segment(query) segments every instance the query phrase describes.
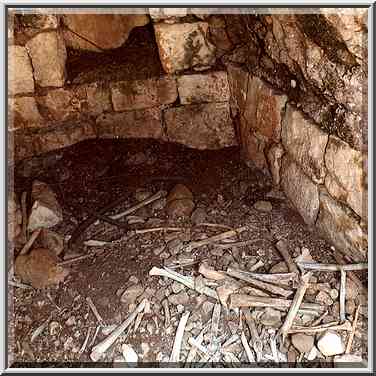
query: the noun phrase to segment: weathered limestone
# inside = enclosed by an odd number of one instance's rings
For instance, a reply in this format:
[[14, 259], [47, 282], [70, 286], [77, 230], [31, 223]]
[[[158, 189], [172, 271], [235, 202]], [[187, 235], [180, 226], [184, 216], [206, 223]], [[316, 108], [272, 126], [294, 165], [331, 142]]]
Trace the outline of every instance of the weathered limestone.
[[[259, 169], [267, 170], [268, 166], [266, 156], [268, 145], [280, 141], [282, 112], [286, 103], [287, 97], [283, 95], [276, 95], [263, 81], [256, 77], [249, 76], [249, 80], [247, 85], [245, 102], [241, 101], [239, 108], [240, 110], [244, 102], [244, 111], [240, 113], [240, 136], [243, 142], [243, 153], [246, 159], [253, 161]], [[244, 90], [240, 89], [242, 91], [237, 95], [244, 95]]]
[[363, 218], [367, 218], [367, 191], [364, 186], [364, 176], [362, 162], [362, 153], [351, 148], [348, 144], [333, 136], [330, 136], [328, 145], [325, 156], [325, 163], [329, 174], [325, 181], [325, 185], [328, 191], [332, 196], [341, 201], [348, 204], [357, 214]]
[[274, 185], [278, 186], [280, 183], [280, 172], [282, 160], [282, 157], [284, 153], [284, 150], [281, 144], [273, 144], [269, 149], [267, 153], [267, 158], [269, 166], [269, 168], [273, 181]]
[[324, 189], [320, 191], [320, 210], [317, 221], [316, 226], [327, 239], [338, 248], [339, 251], [346, 254], [355, 261], [367, 260], [367, 235], [362, 230], [358, 222], [346, 207], [340, 204], [331, 198]]
[[56, 89], [48, 91], [47, 95], [38, 97], [36, 98], [44, 117], [49, 121], [64, 121], [70, 119], [78, 119], [83, 111], [84, 113], [87, 106], [86, 101], [86, 92], [84, 87], [75, 87], [68, 89], [64, 88]]
[[28, 222], [28, 230], [32, 232], [33, 231], [38, 228], [49, 228], [54, 226], [60, 222], [63, 219], [62, 210], [57, 200], [56, 195], [47, 184], [39, 181], [34, 181], [32, 188], [32, 198], [34, 202], [32, 207], [30, 216]]
[[10, 95], [14, 95], [24, 93], [34, 93], [34, 85], [33, 72], [30, 59], [28, 55], [27, 51], [24, 47], [12, 45], [8, 49], [8, 90]]
[[35, 126], [39, 126], [43, 123], [43, 119], [40, 114], [37, 105], [36, 101], [34, 97], [16, 97], [8, 99], [9, 112], [8, 125], [9, 129], [15, 129], [24, 127]]
[[208, 68], [215, 63], [215, 46], [210, 43], [206, 38], [208, 30], [208, 24], [204, 22], [199, 22], [195, 23], [166, 24], [164, 23], [154, 24], [155, 36], [159, 50], [159, 54], [163, 68], [169, 74], [191, 68], [198, 70], [203, 70]]
[[[64, 31], [64, 38], [67, 46], [76, 49], [80, 49], [100, 52], [101, 50], [114, 49], [119, 47], [127, 40], [131, 30], [135, 27], [146, 25], [150, 20], [146, 14], [131, 14], [127, 15], [107, 14], [68, 14], [63, 17], [64, 23], [67, 27]], [[78, 37], [77, 34], [83, 38]]]
[[151, 19], [152, 17], [153, 22], [160, 22], [162, 21], [166, 23], [175, 23], [180, 21], [180, 18], [185, 17], [187, 14], [187, 8], [149, 8], [149, 12]]
[[238, 66], [234, 64], [228, 64], [227, 67], [228, 78], [230, 93], [231, 93], [230, 100], [231, 111], [234, 117], [237, 113], [243, 114], [247, 98], [247, 93], [249, 74], [245, 69]]
[[87, 104], [87, 109], [89, 113], [93, 115], [97, 115], [106, 111], [112, 110], [112, 107], [110, 97], [110, 89], [106, 85], [99, 83], [93, 83], [85, 85]]
[[313, 183], [303, 172], [297, 164], [286, 156], [284, 156], [282, 160], [281, 180], [282, 188], [287, 196], [304, 220], [309, 225], [314, 225], [316, 220], [319, 209], [319, 191], [318, 186]]
[[325, 172], [324, 156], [325, 150], [328, 140], [328, 135], [317, 127], [312, 121], [306, 120], [301, 112], [288, 105], [286, 111], [283, 121], [282, 132], [282, 142], [284, 147], [289, 154], [300, 166], [307, 175], [317, 184], [323, 183], [326, 171]]
[[200, 103], [207, 102], [228, 102], [230, 98], [229, 83], [228, 85], [227, 74], [225, 71], [219, 71], [215, 72], [211, 72], [206, 74], [200, 74], [184, 75], [177, 78], [179, 97], [182, 104]]
[[281, 126], [281, 113], [285, 106], [287, 98], [285, 95], [276, 95], [271, 88], [266, 85], [263, 81], [256, 77], [249, 76], [247, 101], [243, 117], [252, 130], [256, 131], [267, 138], [268, 140], [277, 142], [280, 140]]
[[163, 104], [170, 104], [176, 101], [177, 97], [177, 88], [175, 79], [167, 77], [162, 78], [155, 78], [137, 81], [127, 81], [117, 82], [111, 85], [112, 100], [115, 112], [116, 111], [139, 110], [159, 106]]
[[195, 104], [167, 109], [164, 113], [164, 117], [166, 125], [167, 137], [169, 141], [180, 143], [198, 149], [217, 149], [237, 144], [233, 122], [230, 116], [229, 104], [225, 102], [223, 103]]
[[26, 47], [29, 52], [31, 58], [34, 71], [34, 77], [37, 84], [42, 87], [61, 87], [64, 85], [66, 74], [65, 66], [67, 55], [64, 41], [62, 35], [58, 32], [52, 31], [38, 34], [26, 43]]
[[96, 120], [98, 136], [105, 138], [125, 137], [136, 138], [153, 138], [158, 139], [162, 138], [163, 130], [162, 132], [161, 109], [157, 107], [155, 108], [115, 113], [101, 114]]

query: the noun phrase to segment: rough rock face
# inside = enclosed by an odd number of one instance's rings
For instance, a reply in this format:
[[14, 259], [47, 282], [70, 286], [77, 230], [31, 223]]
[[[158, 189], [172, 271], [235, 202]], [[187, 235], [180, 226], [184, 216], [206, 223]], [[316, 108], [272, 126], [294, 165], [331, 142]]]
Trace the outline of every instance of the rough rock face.
[[267, 162], [266, 155], [268, 147], [274, 142], [278, 142], [280, 140], [282, 112], [286, 102], [287, 97], [283, 95], [277, 95], [264, 83], [257, 77], [250, 76], [245, 93], [238, 93], [238, 97], [245, 94], [245, 101], [241, 100], [239, 107], [240, 115], [240, 136], [243, 141], [243, 148], [245, 157], [255, 163], [257, 167], [267, 170]]
[[206, 102], [227, 102], [230, 98], [230, 92], [227, 77], [227, 73], [223, 71], [218, 71], [205, 74], [200, 74], [184, 75], [178, 78], [178, 90], [181, 104], [201, 103]]
[[169, 74], [191, 68], [198, 70], [207, 69], [215, 63], [215, 47], [207, 40], [206, 35], [208, 31], [208, 24], [204, 22], [198, 22], [196, 23], [164, 24], [165, 23], [154, 24], [155, 35], [159, 50], [160, 59], [164, 70]]
[[101, 137], [125, 137], [148, 138], [153, 138], [160, 139], [162, 136], [161, 109], [157, 107], [155, 108], [140, 110], [103, 114], [98, 117], [96, 121], [98, 136]]
[[304, 118], [301, 112], [294, 109], [288, 105], [283, 122], [282, 133], [282, 143], [288, 153], [303, 169], [306, 174], [316, 183], [323, 183], [326, 171], [325, 172], [324, 157], [325, 150], [328, 140], [328, 135], [317, 127], [314, 123]]
[[187, 14], [187, 8], [149, 8], [149, 12], [150, 16], [154, 22], [158, 22], [162, 21], [166, 23], [175, 23], [180, 21], [180, 18], [185, 17]]
[[22, 215], [21, 209], [16, 194], [13, 192], [9, 194], [8, 201], [8, 206], [7, 204], [8, 212], [8, 238], [11, 242], [12, 241], [21, 233]]
[[9, 129], [13, 129], [31, 126], [37, 126], [41, 124], [43, 120], [39, 112], [36, 101], [34, 97], [16, 97], [14, 98], [9, 98], [8, 103], [9, 108], [9, 112], [8, 123]]
[[26, 48], [19, 46], [9, 46], [8, 51], [8, 59], [9, 63], [8, 65], [9, 69], [8, 74], [8, 86], [9, 94], [12, 95], [24, 93], [34, 93], [34, 85], [33, 72], [30, 59], [27, 52]]
[[319, 194], [318, 187], [307, 177], [296, 163], [290, 160], [285, 155], [282, 160], [282, 180], [281, 184], [285, 193], [307, 224], [312, 225], [315, 223], [319, 208]]
[[325, 156], [325, 163], [329, 174], [325, 181], [325, 185], [328, 191], [332, 196], [341, 201], [348, 204], [356, 213], [363, 218], [367, 218], [367, 191], [364, 186], [363, 177], [364, 173], [362, 167], [362, 153], [350, 148], [349, 145], [335, 137], [330, 136], [328, 145]]
[[115, 111], [138, 110], [175, 102], [177, 98], [177, 89], [175, 80], [172, 78], [153, 78], [148, 80], [138, 81], [127, 81], [114, 83], [111, 87], [112, 100]]
[[52, 31], [38, 34], [26, 43], [26, 47], [29, 52], [31, 58], [34, 71], [34, 77], [36, 82], [39, 86], [46, 87], [51, 86], [56, 87], [60, 87], [64, 85], [66, 73], [65, 66], [67, 55], [64, 41], [62, 35], [58, 32]]
[[358, 222], [345, 206], [341, 205], [330, 197], [323, 189], [320, 193], [320, 210], [316, 224], [318, 228], [327, 239], [339, 249], [343, 252], [348, 254], [351, 258], [357, 261], [365, 260], [368, 257], [366, 256], [367, 242], [366, 233], [363, 233], [362, 229]]
[[[72, 48], [94, 51], [98, 51], [118, 48], [127, 40], [130, 32], [135, 27], [146, 25], [150, 21], [149, 17], [145, 14], [118, 15], [114, 14], [68, 14], [63, 17], [66, 28], [64, 31], [64, 38], [66, 45]], [[88, 40], [93, 43], [85, 41]]]
[[237, 144], [234, 128], [229, 109], [229, 103], [218, 103], [196, 104], [183, 106], [166, 110], [164, 115], [167, 128], [167, 136], [170, 141], [180, 143], [198, 149], [217, 149], [229, 146], [233, 146]]

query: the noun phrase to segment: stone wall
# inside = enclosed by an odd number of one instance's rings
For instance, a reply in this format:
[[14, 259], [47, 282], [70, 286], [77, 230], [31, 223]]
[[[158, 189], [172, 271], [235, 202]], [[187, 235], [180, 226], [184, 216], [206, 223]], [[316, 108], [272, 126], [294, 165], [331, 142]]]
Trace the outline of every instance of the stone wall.
[[[149, 137], [181, 143], [197, 149], [213, 149], [240, 144], [245, 162], [254, 164], [272, 176], [274, 184], [280, 187], [308, 225], [314, 226], [340, 250], [355, 260], [365, 260], [367, 244], [367, 47], [366, 11], [353, 9], [329, 11], [322, 8], [318, 14], [275, 14], [265, 15], [239, 14], [206, 14], [198, 9], [149, 9], [149, 15], [125, 16], [106, 15], [105, 20], [97, 15], [86, 16], [85, 21], [70, 16], [38, 15], [26, 20], [16, 28], [9, 47], [9, 114], [11, 157], [21, 159], [93, 137]], [[151, 22], [165, 75], [142, 80], [108, 81], [74, 85], [66, 83], [66, 47], [100, 51], [115, 48], [127, 38], [132, 28]], [[74, 37], [77, 33], [87, 36], [93, 43], [84, 43]], [[123, 31], [119, 34], [115, 25], [120, 23]], [[101, 30], [106, 30], [106, 42], [102, 37]]]
[[329, 14], [323, 9], [322, 14], [310, 15], [224, 15], [227, 34], [235, 47], [221, 59], [228, 69], [233, 114], [237, 117], [240, 130], [240, 142], [245, 159], [271, 175], [275, 185], [281, 187], [289, 200], [309, 226], [313, 226], [342, 252], [357, 261], [367, 259], [367, 197], [368, 193], [367, 180], [367, 40], [366, 11], [350, 9]]
[[[197, 149], [215, 149], [238, 144], [230, 111], [230, 93], [226, 70], [222, 67], [213, 67], [216, 61], [215, 48], [206, 38], [208, 24], [200, 21], [195, 22], [183, 15], [182, 23], [176, 24], [151, 10], [150, 15], [84, 15], [62, 15], [42, 14], [17, 16], [9, 32], [9, 141], [10, 159], [18, 160], [70, 145], [85, 139], [99, 137], [129, 137], [152, 138], [181, 143]], [[165, 76], [141, 80], [129, 79], [122, 81], [108, 81], [105, 77], [100, 81], [83, 84], [72, 84], [67, 81], [66, 66], [67, 56], [66, 47], [98, 51], [116, 48], [126, 40], [132, 28], [144, 24], [153, 21], [162, 64], [166, 72]], [[170, 39], [177, 31], [179, 36], [178, 40]], [[102, 34], [106, 34], [105, 42]], [[119, 34], [119, 24], [122, 30]]]

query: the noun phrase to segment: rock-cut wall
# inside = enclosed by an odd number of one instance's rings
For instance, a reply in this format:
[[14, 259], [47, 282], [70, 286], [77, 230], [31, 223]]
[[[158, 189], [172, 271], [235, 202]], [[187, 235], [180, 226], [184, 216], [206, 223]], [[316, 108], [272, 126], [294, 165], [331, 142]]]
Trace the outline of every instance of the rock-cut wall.
[[[315, 227], [341, 251], [355, 260], [364, 260], [367, 256], [367, 60], [367, 9], [317, 9], [313, 12], [269, 10], [268, 14], [251, 12], [176, 8], [151, 8], [142, 15], [64, 15], [38, 14], [21, 18], [22, 22], [10, 30], [8, 86], [9, 90], [9, 133], [11, 158], [20, 159], [72, 144], [87, 138], [102, 137], [149, 137], [181, 143], [199, 149], [213, 149], [239, 144], [245, 161], [253, 164], [271, 175], [275, 185], [280, 187], [308, 225]], [[102, 80], [74, 85], [66, 82], [66, 47], [100, 52], [118, 47], [127, 39], [131, 29], [151, 22], [164, 75], [160, 77], [114, 81]]]

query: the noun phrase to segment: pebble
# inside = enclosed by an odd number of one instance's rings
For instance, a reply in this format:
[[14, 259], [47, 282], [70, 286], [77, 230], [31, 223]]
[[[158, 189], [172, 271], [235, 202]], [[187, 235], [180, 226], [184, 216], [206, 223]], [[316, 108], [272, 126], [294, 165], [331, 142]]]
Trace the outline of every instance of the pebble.
[[76, 321], [75, 316], [72, 316], [68, 318], [65, 323], [68, 326], [72, 326], [76, 324]]
[[128, 280], [129, 283], [133, 284], [137, 284], [139, 281], [139, 279], [135, 276], [131, 276]]
[[55, 321], [51, 321], [53, 322], [50, 322], [49, 327], [50, 335], [56, 335], [61, 327], [59, 323]]
[[325, 356], [330, 356], [342, 354], [344, 351], [344, 345], [341, 336], [337, 333], [333, 331], [327, 330], [329, 331], [324, 332], [318, 340], [317, 342], [317, 346], [321, 353]]
[[137, 354], [131, 346], [127, 344], [123, 344], [122, 347], [122, 351], [123, 357], [125, 362], [130, 363], [137, 363], [138, 361], [138, 356]]
[[140, 284], [135, 284], [126, 289], [123, 293], [120, 299], [121, 302], [126, 304], [129, 305], [135, 302], [137, 298], [138, 297], [143, 293], [144, 289]]
[[320, 291], [316, 296], [315, 301], [318, 303], [320, 303], [327, 306], [330, 306], [334, 303], [330, 295], [327, 293], [323, 291]]
[[177, 309], [178, 313], [183, 313], [185, 309], [185, 307], [183, 305], [179, 304], [178, 306], [177, 304]]
[[188, 292], [182, 291], [181, 292], [177, 294], [173, 294], [168, 297], [168, 301], [172, 304], [177, 305], [187, 305], [189, 302], [189, 297], [187, 293]]
[[294, 346], [299, 352], [308, 353], [311, 351], [314, 346], [314, 336], [307, 335], [303, 333], [292, 334], [291, 339], [292, 343]]
[[192, 223], [198, 225], [196, 224], [202, 223], [206, 221], [207, 215], [205, 209], [201, 207], [197, 207], [193, 212], [191, 216], [191, 219]]
[[305, 358], [310, 361], [312, 361], [317, 358], [317, 357], [319, 354], [319, 352], [316, 346], [313, 346], [311, 350], [305, 355]]
[[268, 212], [272, 211], [272, 205], [269, 201], [265, 201], [261, 200], [262, 201], [257, 201], [253, 206], [256, 210], [261, 211]]
[[177, 294], [183, 290], [185, 290], [185, 286], [180, 283], [176, 281], [174, 281], [171, 286], [171, 288], [174, 294]]

